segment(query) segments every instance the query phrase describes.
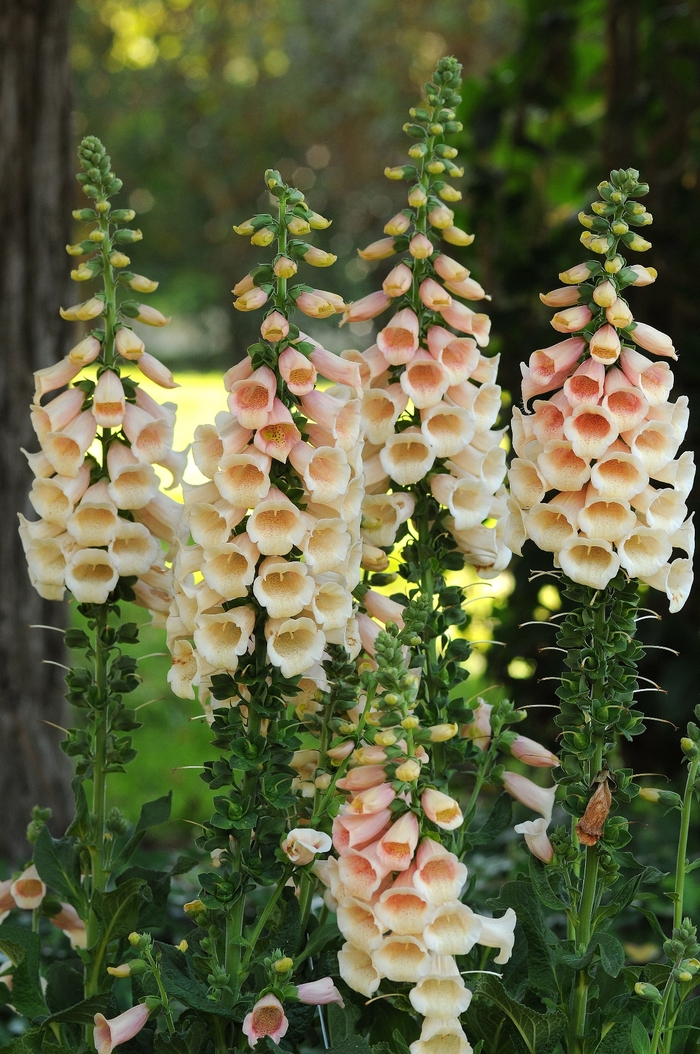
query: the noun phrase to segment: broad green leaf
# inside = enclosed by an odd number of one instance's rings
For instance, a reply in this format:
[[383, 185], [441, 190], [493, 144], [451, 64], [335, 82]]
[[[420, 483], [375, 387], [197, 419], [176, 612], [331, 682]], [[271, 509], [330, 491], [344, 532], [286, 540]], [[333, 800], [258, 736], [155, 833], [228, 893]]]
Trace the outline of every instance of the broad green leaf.
[[53, 1014], [42, 1023], [46, 1026], [55, 1023], [70, 1023], [84, 1025], [92, 1025], [94, 1021], [94, 1014], [101, 1013], [108, 1017], [115, 1016], [118, 1012], [117, 1006], [110, 992], [80, 1001], [72, 1006]]
[[171, 872], [162, 872], [139, 866], [132, 866], [122, 873], [117, 880], [117, 888], [121, 887], [124, 883], [133, 879], [140, 879], [142, 883], [141, 891], [142, 895], [137, 922], [134, 928], [140, 931], [147, 928], [163, 928], [167, 923], [168, 916], [167, 909], [171, 880]]
[[320, 926], [310, 934], [307, 942], [299, 956], [295, 956], [295, 965], [299, 964], [309, 957], [317, 954], [325, 948], [328, 943], [341, 937], [340, 932], [335, 922], [331, 922]]
[[533, 887], [540, 902], [552, 910], [561, 911], [565, 910], [567, 906], [555, 893], [551, 887], [549, 875], [544, 864], [532, 855], [530, 855], [529, 862], [529, 872]]
[[490, 975], [482, 975], [477, 988], [478, 997], [488, 999], [499, 1007], [505, 1013], [515, 1026], [530, 1054], [537, 1054], [547, 1046], [554, 1043], [565, 1029], [566, 1018], [561, 1013], [540, 1014], [518, 1002], [510, 996], [499, 979]]
[[514, 910], [527, 940], [528, 948], [528, 970], [530, 982], [535, 989], [545, 995], [550, 996], [566, 983], [566, 977], [555, 959], [554, 950], [558, 943], [556, 938], [547, 925], [541, 906], [529, 881], [522, 879], [504, 884], [501, 889], [498, 897], [488, 901], [487, 906], [496, 913], [501, 913], [511, 906]]
[[48, 1014], [48, 1010], [41, 988], [39, 968], [40, 962], [41, 947], [39, 935], [26, 928], [7, 924], [0, 926], [0, 949], [13, 963], [13, 974], [12, 1002], [18, 1013], [30, 1019]]
[[207, 988], [194, 976], [191, 966], [192, 956], [188, 952], [183, 953], [171, 945], [155, 942], [155, 947], [161, 956], [160, 965], [162, 980], [167, 993], [191, 1009], [232, 1019], [237, 1016], [219, 1002], [207, 999]]
[[45, 996], [48, 1007], [51, 1013], [56, 1013], [79, 1003], [83, 997], [83, 963], [78, 959], [66, 961], [62, 960], [51, 963], [46, 972], [47, 984]]
[[624, 966], [625, 960], [625, 956], [623, 947], [619, 940], [611, 934], [606, 932], [593, 934], [592, 940], [597, 942], [599, 950], [601, 965], [606, 974], [612, 977], [617, 977]]
[[512, 822], [512, 798], [505, 791], [497, 799], [490, 813], [482, 827], [476, 831], [470, 833], [468, 837], [474, 846], [483, 845], [493, 842]]
[[637, 1016], [632, 1019], [631, 1030], [631, 1038], [634, 1054], [649, 1054], [651, 1047], [651, 1043], [647, 1028]]
[[142, 806], [139, 819], [133, 832], [119, 852], [118, 857], [120, 865], [126, 863], [131, 857], [146, 833], [150, 828], [168, 821], [171, 813], [172, 797], [172, 790], [166, 795], [147, 803]]
[[34, 862], [40, 876], [45, 883], [76, 908], [82, 918], [86, 913], [85, 896], [81, 887], [81, 873], [77, 846], [70, 837], [56, 840], [52, 838], [47, 827], [43, 827], [37, 839], [34, 849]]
[[333, 1048], [339, 1045], [350, 1036], [354, 1035], [356, 1023], [361, 1013], [358, 1007], [348, 1000], [342, 1008], [336, 1003], [327, 1004], [326, 1013], [330, 1041]]
[[360, 1036], [350, 1036], [337, 1046], [330, 1048], [329, 1054], [372, 1054], [372, 1048], [366, 1039]]

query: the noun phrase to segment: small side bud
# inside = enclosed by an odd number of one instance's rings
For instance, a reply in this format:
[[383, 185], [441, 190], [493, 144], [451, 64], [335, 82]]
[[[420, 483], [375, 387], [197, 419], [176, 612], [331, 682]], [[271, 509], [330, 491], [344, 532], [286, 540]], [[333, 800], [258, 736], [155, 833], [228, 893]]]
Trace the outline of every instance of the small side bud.
[[636, 995], [643, 999], [659, 1003], [662, 1001], [662, 997], [661, 993], [653, 984], [646, 982], [639, 982], [635, 984], [634, 989]]
[[274, 971], [278, 974], [284, 974], [292, 970], [294, 965], [293, 961], [290, 957], [286, 956], [277, 960], [273, 965]]

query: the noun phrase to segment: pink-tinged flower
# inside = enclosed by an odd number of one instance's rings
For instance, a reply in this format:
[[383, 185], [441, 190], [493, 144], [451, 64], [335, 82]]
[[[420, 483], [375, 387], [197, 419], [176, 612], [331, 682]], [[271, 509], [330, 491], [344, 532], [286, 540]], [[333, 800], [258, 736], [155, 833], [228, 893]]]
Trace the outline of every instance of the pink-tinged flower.
[[483, 299], [491, 299], [480, 284], [473, 279], [468, 278], [460, 282], [455, 282], [447, 281], [445, 284], [448, 291], [454, 295], [468, 300], [477, 301]]
[[301, 1003], [313, 1005], [324, 1005], [335, 1002], [344, 1008], [344, 1002], [340, 993], [329, 976], [316, 981], [300, 984], [297, 988], [297, 997]]
[[491, 319], [487, 315], [474, 312], [465, 305], [453, 300], [449, 306], [440, 309], [440, 313], [447, 324], [462, 332], [473, 335], [480, 347], [488, 346], [491, 323]]
[[308, 317], [322, 319], [328, 317], [336, 312], [336, 308], [332, 301], [318, 291], [312, 292], [304, 291], [296, 298], [296, 305], [298, 309]]
[[439, 205], [432, 208], [428, 214], [428, 219], [430, 224], [438, 229], [443, 230], [450, 229], [454, 221], [454, 211], [443, 205]]
[[391, 813], [388, 807], [372, 813], [362, 814], [347, 812], [337, 815], [333, 821], [333, 844], [338, 854], [342, 856], [351, 849], [361, 851], [382, 836], [385, 832], [391, 819]]
[[62, 903], [60, 912], [50, 917], [50, 922], [68, 936], [72, 948], [85, 948], [87, 943], [86, 928], [84, 923], [73, 906], [67, 903]]
[[441, 310], [442, 308], [449, 307], [452, 302], [452, 298], [439, 283], [433, 279], [428, 277], [423, 280], [420, 285], [419, 290], [420, 299], [426, 307], [432, 310]]
[[427, 352], [418, 349], [400, 376], [400, 383], [403, 390], [417, 409], [426, 409], [436, 406], [441, 400], [450, 385], [450, 378], [447, 372], [441, 364]]
[[[346, 806], [341, 807], [342, 815], [371, 815], [386, 809], [390, 806], [396, 796], [391, 783], [383, 782], [377, 786], [373, 785], [357, 793]], [[362, 768], [351, 770], [351, 772], [362, 771]]]
[[502, 775], [505, 788], [513, 797], [532, 810], [541, 813], [547, 821], [550, 821], [556, 792], [556, 786], [549, 788], [542, 788], [520, 774], [507, 771]]
[[132, 452], [140, 461], [152, 463], [167, 457], [172, 448], [173, 436], [173, 421], [167, 419], [165, 411], [156, 418], [140, 407], [131, 403], [126, 403], [123, 421], [123, 430], [131, 445]]
[[379, 860], [376, 844], [370, 844], [360, 850], [350, 849], [341, 856], [338, 861], [338, 875], [349, 896], [365, 901], [370, 901], [391, 869]]
[[364, 791], [384, 784], [386, 777], [384, 766], [378, 764], [359, 765], [349, 770], [346, 776], [337, 781], [336, 787], [354, 794], [358, 794]]
[[122, 422], [125, 408], [125, 395], [121, 380], [113, 370], [105, 370], [100, 376], [94, 391], [93, 404], [93, 413], [96, 423], [100, 426], [108, 428], [119, 428]]
[[80, 388], [73, 388], [62, 393], [52, 400], [45, 406], [33, 405], [31, 412], [31, 419], [32, 425], [41, 443], [49, 432], [58, 432], [74, 421], [81, 411], [82, 404], [84, 400], [84, 394]]
[[637, 323], [631, 333], [632, 338], [638, 345], [651, 352], [668, 358], [677, 359], [677, 355], [671, 339], [669, 336], [651, 326], [641, 323]]
[[255, 288], [255, 284], [253, 276], [250, 273], [245, 275], [243, 279], [239, 280], [233, 287], [232, 291], [237, 298]]
[[549, 378], [536, 376], [532, 370], [524, 363], [520, 363], [522, 378], [521, 388], [524, 406], [534, 397], [561, 387], [572, 372], [571, 368], [552, 374]]
[[288, 1029], [289, 1022], [285, 1015], [283, 1007], [279, 1001], [271, 992], [257, 1001], [253, 1009], [245, 1018], [242, 1025], [242, 1030], [247, 1037], [250, 1046], [254, 1047], [262, 1037], [267, 1036], [277, 1045]]
[[549, 307], [558, 308], [568, 307], [577, 304], [580, 298], [580, 293], [578, 289], [569, 285], [551, 291], [546, 294], [539, 293], [539, 298], [543, 304]]
[[491, 712], [493, 708], [491, 704], [487, 703], [479, 697], [477, 706], [474, 710], [474, 717], [471, 723], [461, 726], [460, 736], [471, 739], [479, 750], [486, 750], [490, 742], [492, 732], [490, 721]]
[[144, 342], [137, 335], [133, 330], [123, 325], [115, 334], [115, 346], [118, 353], [124, 358], [131, 361], [137, 361], [143, 354], [145, 350]]
[[412, 427], [390, 437], [378, 455], [383, 471], [401, 486], [418, 482], [429, 472], [435, 462], [436, 452], [434, 447], [418, 429]]
[[494, 959], [494, 963], [499, 965], [504, 964], [510, 959], [514, 943], [514, 932], [517, 921], [516, 913], [512, 908], [508, 908], [504, 916], [498, 919], [485, 917], [480, 915], [474, 916], [481, 922], [481, 931], [477, 942], [486, 947], [499, 948], [499, 955]]
[[546, 864], [552, 861], [554, 853], [554, 848], [547, 834], [548, 822], [543, 816], [533, 821], [526, 821], [515, 826], [514, 831], [524, 836], [527, 847], [534, 856]]
[[413, 235], [409, 243], [409, 253], [416, 259], [425, 259], [431, 256], [435, 250], [433, 245], [429, 238], [424, 234], [419, 232]]
[[558, 757], [541, 744], [525, 736], [518, 735], [510, 748], [511, 754], [531, 767], [556, 767], [559, 763]]
[[[566, 419], [572, 415], [572, 407], [564, 390], [556, 393], [548, 400], [538, 400], [533, 404], [534, 414], [528, 423], [535, 438], [544, 445], [553, 440], [560, 440], [564, 438], [564, 426]], [[521, 423], [526, 419], [520, 418]], [[595, 398], [592, 404], [596, 404]]]
[[5, 919], [12, 909], [17, 906], [16, 902], [11, 892], [11, 889], [14, 883], [14, 879], [9, 879], [4, 881], [0, 882], [0, 924]]
[[419, 833], [419, 826], [417, 817], [411, 812], [406, 812], [397, 820], [390, 827], [377, 844], [377, 853], [381, 862], [392, 871], [406, 870], [411, 864], [418, 841]]
[[559, 279], [566, 284], [578, 284], [585, 281], [590, 277], [591, 273], [587, 263], [582, 263], [566, 270], [558, 275]]
[[299, 866], [304, 866], [312, 862], [318, 853], [325, 853], [329, 851], [332, 845], [332, 841], [329, 835], [309, 828], [296, 828], [289, 833], [282, 843], [281, 848], [291, 862]]
[[388, 362], [392, 365], [405, 364], [411, 360], [418, 347], [418, 338], [419, 328], [418, 319], [414, 311], [408, 307], [397, 313], [377, 336], [377, 346]]
[[656, 362], [633, 350], [627, 348], [621, 353], [620, 364], [625, 375], [631, 383], [642, 390], [651, 407], [656, 406], [666, 402], [673, 385], [673, 374], [668, 364], [664, 362]]
[[433, 263], [434, 268], [438, 275], [446, 281], [460, 283], [466, 281], [469, 277], [469, 270], [447, 255], [440, 253]]
[[138, 313], [135, 319], [144, 324], [156, 327], [162, 327], [168, 324], [172, 318], [164, 316], [161, 312], [149, 305], [141, 304], [138, 307]]
[[421, 797], [421, 804], [426, 815], [431, 821], [444, 830], [454, 830], [462, 824], [463, 816], [460, 807], [456, 800], [434, 788], [426, 788]]
[[289, 324], [285, 316], [278, 311], [272, 311], [262, 322], [260, 331], [263, 338], [271, 343], [277, 343], [289, 334]]
[[612, 325], [606, 324], [596, 331], [589, 342], [589, 349], [592, 359], [604, 365], [610, 365], [618, 359], [621, 347], [620, 340], [616, 330]]
[[586, 360], [580, 365], [572, 376], [567, 379], [564, 385], [564, 393], [570, 405], [574, 407], [582, 403], [595, 404], [602, 400], [606, 374], [604, 364], [591, 358]]
[[281, 462], [286, 461], [292, 448], [301, 440], [301, 435], [293, 420], [290, 412], [279, 399], [275, 398], [266, 423], [255, 432], [254, 443], [261, 451]]
[[47, 458], [57, 473], [75, 478], [78, 474], [88, 450], [95, 437], [97, 425], [93, 413], [88, 410], [82, 412], [61, 431], [51, 431], [42, 439], [42, 447]]
[[362, 388], [361, 371], [359, 363], [343, 358], [328, 351], [318, 345], [310, 354], [309, 358], [318, 372], [324, 377], [337, 383], [357, 389]]
[[390, 598], [371, 589], [363, 595], [363, 603], [370, 615], [382, 622], [386, 624], [389, 620], [393, 622], [401, 629], [404, 627], [403, 610], [403, 606]]
[[361, 421], [361, 403], [359, 399], [351, 397], [351, 390], [338, 386], [323, 392], [314, 390], [302, 398], [302, 409], [305, 415], [328, 432], [330, 436], [315, 438], [313, 426], [307, 430], [312, 443], [317, 446], [333, 445], [329, 437], [335, 439], [335, 445], [347, 451], [354, 449], [358, 441]]
[[606, 308], [605, 314], [608, 323], [619, 329], [628, 327], [633, 321], [633, 317], [629, 306], [620, 298], [616, 298]]
[[290, 345], [285, 348], [279, 358], [278, 363], [280, 373], [290, 391], [295, 395], [301, 396], [309, 393], [315, 386], [317, 374], [316, 368], [309, 359]]
[[242, 427], [249, 429], [259, 429], [265, 425], [272, 410], [276, 392], [276, 376], [269, 367], [262, 366], [249, 377], [232, 383], [227, 401], [230, 411]]
[[[35, 388], [34, 400], [37, 404], [46, 393], [62, 387], [70, 382], [80, 371], [83, 367], [82, 363], [75, 363], [68, 356], [53, 365], [34, 372]], [[98, 345], [98, 355], [101, 345], [94, 338], [90, 338]]]
[[[585, 347], [585, 341], [580, 337], [573, 337], [547, 348], [536, 350], [529, 358], [529, 380], [535, 383], [551, 381], [559, 375], [568, 376], [573, 370]], [[542, 391], [552, 390], [543, 387]]]
[[395, 935], [422, 935], [426, 927], [434, 918], [436, 910], [434, 905], [420, 892], [413, 886], [414, 867], [401, 872], [391, 886], [383, 891], [375, 902], [374, 906], [376, 918], [384, 928], [392, 930]]
[[94, 1016], [94, 1043], [98, 1054], [110, 1054], [114, 1047], [126, 1042], [139, 1033], [146, 1023], [150, 1014], [150, 1010], [146, 1004], [138, 1004], [117, 1017], [109, 1020], [99, 1013]]
[[411, 225], [411, 217], [404, 212], [399, 212], [392, 217], [384, 226], [384, 232], [389, 235], [397, 236], [406, 233]]
[[396, 251], [393, 237], [387, 237], [371, 243], [363, 249], [358, 249], [358, 254], [362, 259], [370, 261], [376, 261], [388, 258], [395, 254]]
[[374, 966], [371, 954], [367, 951], [347, 941], [338, 952], [338, 963], [340, 975], [349, 987], [369, 998], [376, 992], [381, 980], [381, 975]]
[[367, 321], [376, 317], [389, 307], [391, 303], [391, 299], [383, 290], [374, 292], [348, 305], [344, 311], [341, 326], [347, 323]]
[[411, 269], [404, 263], [400, 263], [392, 269], [382, 283], [382, 287], [387, 296], [394, 298], [398, 297], [406, 293], [411, 287], [413, 276]]
[[552, 327], [559, 332], [566, 333], [576, 332], [584, 329], [592, 317], [590, 309], [583, 305], [566, 308], [556, 313], [551, 320]]
[[438, 906], [458, 900], [462, 889], [467, 879], [467, 868], [458, 858], [433, 839], [424, 838], [421, 842], [415, 857], [416, 870], [413, 875], [413, 884], [433, 905]]
[[564, 437], [571, 442], [574, 453], [581, 458], [595, 458], [603, 456], [613, 442], [617, 439], [619, 432], [614, 418], [604, 406], [580, 404], [564, 423]]
[[233, 302], [233, 306], [238, 310], [243, 312], [247, 312], [256, 310], [263, 306], [268, 301], [268, 293], [260, 287], [255, 286], [246, 291]]
[[153, 356], [148, 353], [144, 352], [136, 361], [137, 366], [141, 373], [156, 384], [165, 389], [172, 389], [180, 386], [174, 379], [172, 372], [162, 363]]
[[103, 314], [105, 307], [104, 300], [94, 297], [86, 301], [72, 306], [67, 309], [59, 308], [60, 317], [68, 321], [89, 321]]
[[[440, 1020], [453, 1019], [467, 1010], [471, 1001], [472, 993], [465, 985], [454, 958], [450, 956], [438, 955], [433, 957], [430, 969], [422, 976], [417, 985], [408, 993], [411, 1004], [418, 1013], [429, 1020]], [[449, 1041], [445, 1046], [447, 1050], [459, 1052], [462, 1048], [455, 1031], [451, 1031]], [[427, 1043], [421, 1049], [432, 1049]], [[435, 1049], [442, 1049], [439, 1045]]]

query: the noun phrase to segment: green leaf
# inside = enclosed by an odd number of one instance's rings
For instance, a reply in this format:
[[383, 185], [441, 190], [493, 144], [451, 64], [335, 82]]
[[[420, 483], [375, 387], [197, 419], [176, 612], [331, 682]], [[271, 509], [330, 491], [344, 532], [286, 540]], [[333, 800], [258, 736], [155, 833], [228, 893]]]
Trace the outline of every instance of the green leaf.
[[372, 1054], [372, 1048], [366, 1039], [361, 1036], [354, 1035], [347, 1038], [337, 1046], [330, 1048], [328, 1054]]
[[47, 980], [47, 986], [45, 996], [48, 1007], [52, 1014], [68, 1008], [80, 1002], [83, 997], [83, 966], [79, 958], [71, 961], [62, 960], [51, 963], [46, 972]]
[[39, 935], [26, 928], [4, 924], [0, 928], [0, 949], [13, 963], [13, 977], [12, 1002], [18, 1013], [30, 1019], [46, 1015], [48, 1011], [41, 988], [39, 968], [40, 962], [41, 947]]
[[119, 863], [126, 863], [133, 854], [147, 831], [152, 827], [168, 821], [171, 813], [172, 797], [172, 790], [167, 795], [146, 803], [142, 806], [139, 819], [133, 832], [124, 846], [119, 852]]
[[192, 957], [190, 953], [184, 953], [170, 945], [155, 941], [155, 947], [161, 956], [160, 963], [161, 975], [166, 992], [189, 1008], [234, 1020], [237, 1015], [217, 1001], [207, 999], [207, 989], [192, 973]]
[[624, 966], [625, 960], [625, 955], [623, 947], [619, 940], [611, 934], [606, 932], [593, 934], [592, 941], [597, 941], [600, 955], [601, 966], [605, 972], [612, 977], [617, 977]]
[[119, 1012], [117, 1006], [110, 992], [83, 1000], [46, 1018], [42, 1025], [46, 1026], [55, 1023], [71, 1023], [83, 1025], [94, 1025], [94, 1014], [101, 1013], [108, 1018]]
[[330, 1040], [332, 1049], [338, 1046], [349, 1037], [355, 1034], [357, 1021], [361, 1013], [360, 1009], [353, 1003], [347, 1000], [342, 1008], [336, 1003], [327, 1004], [326, 1013]]
[[482, 975], [477, 988], [478, 997], [488, 999], [498, 1006], [514, 1024], [530, 1054], [539, 1054], [545, 1047], [554, 1043], [563, 1032], [566, 1024], [566, 1018], [561, 1013], [541, 1014], [534, 1011], [513, 999], [508, 993], [500, 980], [490, 975]]
[[529, 872], [533, 887], [540, 902], [550, 909], [558, 911], [566, 910], [567, 906], [564, 901], [557, 896], [552, 889], [547, 867], [530, 853], [529, 864]]
[[154, 1040], [154, 1054], [198, 1054], [206, 1045], [208, 1038], [208, 1031], [205, 1021], [196, 1018], [184, 1032], [171, 1035], [164, 1033], [156, 1033]]
[[311, 933], [302, 952], [295, 959], [295, 967], [309, 957], [318, 954], [329, 943], [334, 940], [340, 939], [341, 934], [335, 922], [331, 922], [320, 926]]
[[139, 912], [142, 902], [141, 891], [144, 881], [140, 877], [127, 880], [114, 890], [104, 893], [95, 890], [93, 897], [93, 905], [100, 923], [100, 934], [98, 942], [90, 951], [93, 963], [103, 962], [109, 942], [124, 937], [136, 929]]
[[530, 982], [536, 990], [548, 996], [567, 984], [560, 965], [556, 963], [553, 949], [559, 943], [547, 924], [541, 906], [529, 881], [522, 879], [504, 884], [501, 889], [498, 898], [489, 899], [487, 906], [495, 912], [505, 911], [509, 907], [513, 908], [527, 940], [528, 950], [528, 969]]
[[136, 865], [129, 868], [117, 878], [117, 888], [121, 887], [124, 883], [134, 879], [141, 879], [141, 888], [142, 898], [140, 904], [137, 922], [134, 928], [139, 931], [148, 928], [162, 928], [167, 924], [168, 914], [168, 902], [171, 880], [171, 873], [158, 871]]
[[631, 1031], [631, 1037], [634, 1054], [649, 1054], [651, 1047], [651, 1043], [647, 1028], [636, 1015], [632, 1020]]
[[512, 798], [504, 791], [496, 801], [487, 819], [481, 828], [469, 835], [470, 840], [474, 846], [487, 844], [493, 841], [511, 824], [512, 816]]
[[47, 827], [43, 827], [37, 839], [34, 849], [34, 863], [42, 880], [75, 907], [82, 918], [86, 913], [86, 905], [85, 896], [81, 887], [81, 877], [79, 857], [76, 845], [71, 838], [53, 839]]

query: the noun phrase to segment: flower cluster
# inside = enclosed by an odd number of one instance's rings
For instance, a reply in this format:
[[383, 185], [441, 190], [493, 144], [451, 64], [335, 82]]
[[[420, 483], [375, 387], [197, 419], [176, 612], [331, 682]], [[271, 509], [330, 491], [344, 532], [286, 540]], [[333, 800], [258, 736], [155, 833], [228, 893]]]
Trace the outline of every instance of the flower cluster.
[[421, 772], [429, 757], [425, 746], [452, 738], [458, 731], [456, 724], [423, 728], [414, 711], [418, 679], [406, 670], [403, 636], [391, 622], [386, 633], [379, 633], [374, 644], [381, 694], [368, 695], [363, 717], [364, 736], [344, 763], [351, 766], [335, 785], [348, 795], [333, 823], [333, 843], [337, 856], [314, 864], [314, 870], [328, 888], [329, 903], [337, 911], [337, 923], [346, 941], [338, 955], [340, 976], [355, 991], [372, 998], [383, 979], [411, 985], [408, 996], [415, 1011], [425, 1019], [420, 1039], [411, 1046], [412, 1054], [430, 1054], [448, 1040], [451, 1049], [470, 1050], [458, 1017], [468, 1008], [472, 994], [463, 981], [454, 956], [466, 955], [476, 944], [499, 949], [497, 964], [509, 960], [514, 940], [515, 914], [511, 908], [501, 920], [479, 916], [459, 899], [467, 878], [467, 867], [440, 843], [441, 831], [456, 831], [464, 820], [457, 800], [431, 785]]
[[[599, 184], [600, 199], [592, 204], [592, 215], [580, 213], [585, 247], [605, 258], [580, 264], [559, 275], [564, 285], [540, 297], [545, 304], [556, 309], [551, 325], [566, 338], [550, 347], [534, 352], [523, 372], [522, 392], [525, 409], [533, 398], [533, 412], [513, 411], [513, 444], [517, 455], [510, 467], [508, 543], [516, 553], [528, 537], [542, 550], [553, 553], [556, 563], [574, 582], [603, 589], [622, 568], [627, 574], [667, 593], [672, 612], [682, 608], [691, 586], [694, 530], [685, 505], [695, 472], [692, 451], [675, 458], [687, 430], [688, 399], [668, 400], [674, 377], [667, 362], [652, 360], [637, 348], [671, 360], [677, 357], [670, 337], [645, 324], [636, 322], [622, 293], [628, 286], [643, 287], [655, 281], [656, 270], [640, 265], [628, 266], [618, 250], [620, 243], [634, 251], [647, 251], [651, 244], [628, 228], [652, 223], [652, 216], [634, 199], [649, 192], [634, 169], [613, 171], [609, 180]], [[684, 557], [672, 559], [674, 549], [684, 551]], [[546, 400], [534, 397], [553, 392]]]
[[[176, 694], [192, 699], [194, 684], [206, 704], [213, 676], [235, 673], [241, 658], [259, 642], [269, 664], [287, 680], [302, 675], [322, 677], [320, 663], [328, 642], [343, 645], [356, 655], [359, 645], [351, 592], [359, 580], [361, 545], [359, 530], [363, 483], [359, 365], [327, 352], [288, 320], [296, 307], [311, 317], [323, 317], [345, 306], [337, 295], [288, 283], [302, 260], [316, 267], [332, 264], [335, 257], [307, 244], [302, 236], [329, 223], [308, 209], [300, 192], [285, 185], [275, 171], [266, 172], [266, 184], [279, 205], [279, 219], [261, 215], [236, 228], [239, 235], [252, 233], [254, 245], [278, 239], [274, 261], [256, 268], [235, 286], [235, 306], [245, 311], [269, 305], [260, 328], [261, 338], [225, 377], [229, 409], [195, 431], [194, 460], [209, 482], [186, 488], [180, 548], [174, 564], [176, 586], [167, 636], [174, 660], [169, 679]], [[320, 377], [335, 383], [321, 386]]]
[[407, 255], [386, 275], [381, 290], [351, 304], [344, 314], [344, 323], [374, 318], [391, 307], [394, 315], [377, 336], [376, 343], [361, 355], [365, 389], [362, 411], [365, 434], [365, 470], [368, 495], [363, 506], [366, 568], [379, 571], [388, 565], [387, 555], [378, 550], [393, 546], [399, 526], [414, 514], [415, 503], [431, 495], [465, 560], [486, 576], [494, 576], [508, 564], [510, 555], [503, 542], [500, 520], [505, 510], [503, 431], [493, 431], [501, 406], [501, 388], [495, 383], [499, 356], [485, 357], [480, 350], [489, 344], [490, 318], [463, 303], [489, 299], [466, 267], [441, 251], [440, 240], [462, 247], [474, 240], [454, 224], [454, 211], [448, 206], [462, 196], [446, 179], [462, 177], [464, 171], [453, 162], [458, 152], [444, 141], [446, 136], [461, 129], [453, 108], [459, 103], [460, 65], [453, 59], [442, 59], [426, 90], [426, 107], [413, 109], [404, 130], [415, 142], [408, 152], [416, 164], [386, 169], [387, 178], [409, 181], [408, 205], [385, 225], [386, 236], [359, 253], [366, 260], [381, 260], [407, 250]]
[[[173, 452], [174, 404], [159, 404], [122, 369], [133, 362], [142, 373], [164, 389], [176, 386], [169, 370], [145, 351], [144, 343], [127, 324], [133, 319], [159, 327], [168, 321], [159, 311], [129, 299], [116, 300], [118, 289], [149, 293], [159, 284], [125, 269], [130, 261], [121, 248], [141, 239], [141, 232], [122, 226], [135, 218], [131, 209], [112, 209], [108, 199], [122, 187], [99, 140], [87, 136], [78, 150], [83, 171], [78, 178], [95, 207], [75, 210], [75, 219], [94, 224], [85, 241], [67, 247], [69, 254], [85, 258], [70, 274], [76, 282], [99, 279], [103, 289], [88, 300], [60, 312], [67, 321], [93, 322], [102, 318], [102, 328], [92, 329], [59, 363], [35, 373], [36, 389], [30, 417], [42, 449], [26, 455], [35, 478], [29, 498], [40, 519], [31, 523], [20, 515], [20, 531], [32, 583], [43, 598], [61, 600], [66, 586], [80, 603], [104, 604], [121, 578], [130, 579], [135, 601], [157, 613], [168, 613], [171, 590], [169, 574], [160, 542], [172, 542], [180, 506], [161, 491], [154, 463], [169, 469], [175, 486], [180, 483], [187, 451]], [[74, 385], [42, 404], [43, 397], [75, 381]], [[90, 366], [96, 379], [82, 372]]]

